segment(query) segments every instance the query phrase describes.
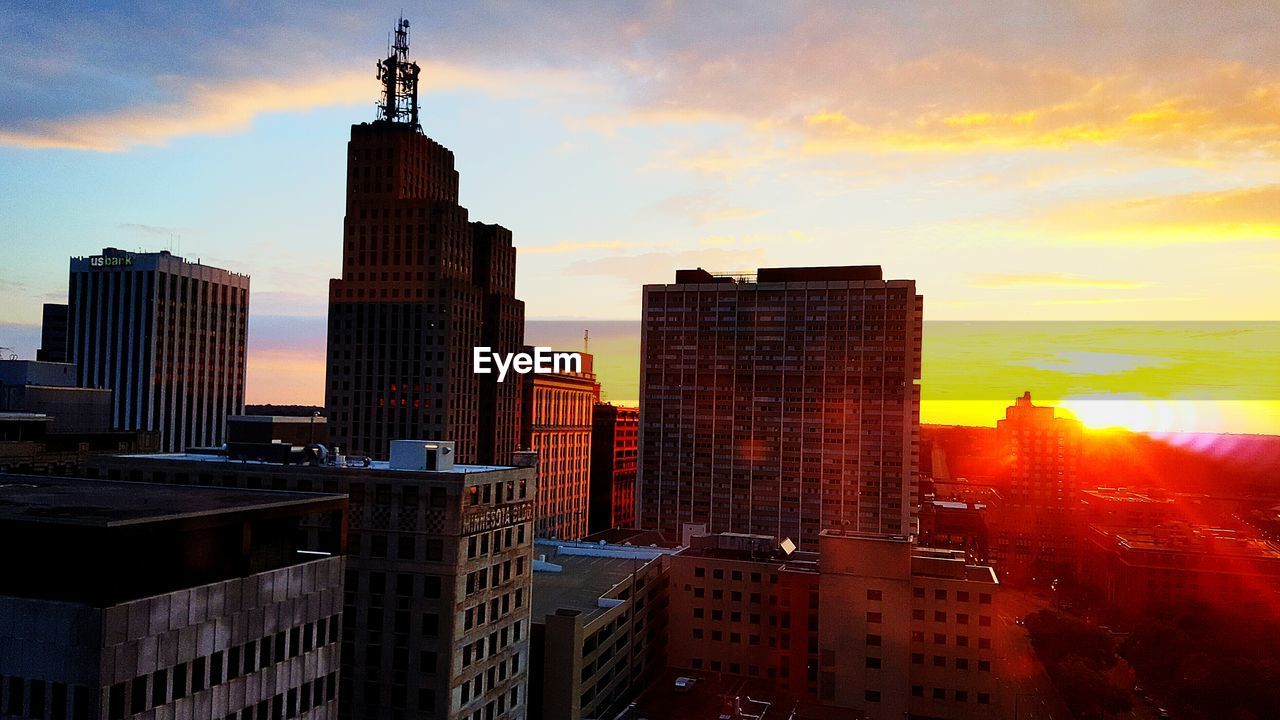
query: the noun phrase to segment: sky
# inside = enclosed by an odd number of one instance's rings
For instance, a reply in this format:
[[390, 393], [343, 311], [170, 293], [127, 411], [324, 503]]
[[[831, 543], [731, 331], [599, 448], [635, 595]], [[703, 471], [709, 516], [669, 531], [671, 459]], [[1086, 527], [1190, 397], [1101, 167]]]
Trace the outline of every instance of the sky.
[[[248, 401], [320, 403], [322, 395], [326, 280], [339, 272], [346, 140], [351, 124], [372, 120], [379, 87], [373, 71], [401, 9], [412, 23], [411, 54], [423, 67], [423, 130], [456, 153], [462, 201], [474, 219], [511, 227], [520, 252], [517, 289], [531, 319], [575, 324], [638, 319], [641, 285], [672, 280], [677, 267], [746, 271], [760, 266], [880, 264], [888, 277], [916, 279], [930, 321], [1275, 321], [1280, 311], [1280, 6], [1269, 2], [749, 3], [516, 3], [31, 3], [0, 0], [0, 280], [0, 344], [28, 357], [38, 342], [40, 303], [64, 300], [68, 258], [112, 247], [173, 252], [253, 276]], [[1244, 420], [1175, 420], [1176, 429], [1269, 431], [1280, 426], [1273, 406]], [[607, 382], [618, 401], [632, 400], [636, 361], [615, 357]], [[1111, 369], [1120, 376], [1168, 359], [1160, 347]], [[1131, 406], [1096, 417], [1097, 424], [1140, 425]], [[580, 337], [558, 325], [530, 325], [530, 336]], [[1140, 372], [1131, 377], [1128, 401], [1145, 401]], [[955, 417], [926, 402], [925, 420], [950, 421]]]

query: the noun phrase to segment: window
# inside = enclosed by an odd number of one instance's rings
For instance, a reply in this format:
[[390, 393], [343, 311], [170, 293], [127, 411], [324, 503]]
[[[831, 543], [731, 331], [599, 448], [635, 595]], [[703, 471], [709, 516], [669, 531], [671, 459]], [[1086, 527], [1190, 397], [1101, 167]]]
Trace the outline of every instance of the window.
[[913, 685], [911, 688], [911, 695], [914, 697], [923, 697], [924, 691], [923, 686], [917, 685]]
[[992, 645], [990, 638], [979, 638], [979, 649], [990, 649]]
[[882, 591], [877, 589], [867, 589], [867, 599], [871, 601], [882, 601]]
[[980, 692], [977, 695], [977, 702], [980, 704], [990, 704], [990, 693]]
[[913, 587], [913, 597], [917, 599], [925, 599], [925, 589], [922, 587]]
[[868, 611], [866, 614], [866, 619], [868, 623], [882, 623], [882, 613], [873, 611]]
[[924, 663], [924, 657], [923, 653], [914, 652], [916, 653], [911, 653], [911, 660], [912, 664], [916, 664], [921, 665]]
[[871, 669], [881, 669], [881, 658], [872, 656], [867, 656], [865, 659], [865, 667]]
[[882, 646], [882, 639], [880, 635], [876, 634], [866, 634], [866, 644], [869, 646]]
[[979, 600], [980, 604], [992, 604], [992, 595], [988, 593], [981, 593], [979, 596]]
[[945, 601], [947, 597], [947, 591], [944, 589], [935, 589], [934, 595], [934, 599], [938, 601]]
[[979, 627], [990, 627], [992, 623], [992, 620], [991, 616], [985, 615], [979, 615]]
[[867, 702], [880, 702], [881, 697], [881, 693], [876, 690], [865, 690], [864, 697]]

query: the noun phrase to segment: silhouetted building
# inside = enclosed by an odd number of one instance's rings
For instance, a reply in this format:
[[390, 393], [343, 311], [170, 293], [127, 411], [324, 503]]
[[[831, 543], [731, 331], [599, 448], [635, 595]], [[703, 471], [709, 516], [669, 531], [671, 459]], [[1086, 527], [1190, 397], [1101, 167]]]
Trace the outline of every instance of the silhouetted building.
[[261, 460], [276, 462], [297, 462], [308, 447], [317, 444], [327, 445], [329, 441], [326, 418], [315, 415], [307, 417], [289, 416], [241, 415], [229, 417], [227, 421], [227, 456], [234, 459]]
[[905, 539], [828, 530], [821, 533], [818, 552], [790, 552], [768, 536], [729, 534], [694, 537], [689, 548], [671, 558], [671, 639], [668, 664], [676, 668], [767, 682], [781, 697], [846, 710], [839, 716], [891, 720], [902, 718], [1002, 718], [999, 688], [996, 602], [999, 586], [992, 568], [966, 563], [963, 552], [918, 548]]
[[[343, 564], [342, 530], [347, 503], [343, 496], [185, 487], [142, 487], [128, 483], [0, 475], [0, 545], [8, 549], [0, 579], [0, 717], [58, 720], [120, 720], [130, 717], [224, 720], [228, 718], [336, 718], [342, 630]], [[338, 531], [312, 537], [311, 552], [301, 552], [307, 528], [323, 525]]]
[[834, 527], [891, 535], [915, 532], [922, 301], [912, 280], [883, 280], [879, 266], [848, 267], [760, 269], [754, 276], [713, 275], [701, 269], [678, 271], [674, 285], [645, 285], [642, 337], [639, 524], [677, 538], [684, 522], [704, 523], [711, 532], [732, 531], [793, 538], [802, 548], [816, 548], [820, 530]]
[[76, 365], [80, 387], [113, 389], [112, 425], [121, 430], [157, 431], [162, 449], [172, 451], [193, 446], [214, 446], [223, 443], [226, 415], [243, 413], [249, 277], [189, 261], [167, 253], [133, 253], [107, 247], [101, 255], [72, 258], [70, 271], [68, 337], [71, 361]]
[[1083, 427], [1079, 421], [1055, 416], [1054, 407], [1033, 405], [1029, 391], [1007, 409], [1005, 418], [997, 422], [996, 435], [1003, 462], [1002, 505], [987, 514], [990, 537], [990, 560], [1006, 583], [1020, 585], [1032, 581], [1044, 585], [1076, 564], [1082, 530], [1078, 476]]
[[397, 440], [385, 462], [315, 450], [303, 464], [239, 461], [212, 454], [124, 456], [95, 460], [88, 471], [105, 477], [161, 483], [336, 492], [350, 496], [350, 509], [344, 617], [341, 717], [374, 720], [399, 720], [406, 717], [460, 720], [480, 717], [521, 718], [527, 709], [533, 525], [536, 476], [532, 467], [454, 465], [450, 442]]
[[530, 720], [581, 720], [585, 718], [613, 718], [666, 668], [668, 582], [665, 556], [673, 552], [647, 548], [540, 540], [535, 545], [533, 625], [530, 670]]
[[37, 413], [48, 415], [51, 421], [49, 432], [105, 433], [112, 430], [112, 391], [108, 389], [80, 388], [76, 384], [77, 379], [76, 368], [73, 364], [23, 360], [0, 360], [0, 412], [14, 412]]
[[518, 377], [476, 374], [472, 366], [473, 347], [487, 346], [497, 353], [517, 353], [523, 345], [524, 304], [515, 298], [516, 253], [509, 229], [470, 221], [466, 209], [458, 204], [458, 179], [452, 152], [424, 135], [417, 121], [417, 65], [408, 61], [408, 23], [398, 27], [394, 54], [378, 64], [385, 91], [377, 121], [353, 126], [347, 154], [346, 213], [343, 228], [342, 276], [330, 282], [326, 398], [332, 440], [346, 453], [380, 457], [393, 439], [443, 436], [455, 441], [461, 462], [508, 463], [518, 443], [520, 391]]
[[57, 363], [66, 363], [69, 359], [67, 339], [67, 330], [68, 306], [64, 304], [44, 303], [42, 313], [41, 345], [36, 354], [36, 360]]
[[[537, 453], [539, 486], [536, 536], [572, 540], [580, 539], [588, 534], [588, 513], [591, 477], [593, 404], [599, 393], [591, 355], [582, 352], [580, 372], [529, 373], [523, 376], [521, 443], [523, 448]], [[525, 348], [531, 355], [534, 348]]]
[[636, 484], [637, 468], [639, 416], [638, 409], [597, 402], [594, 406], [592, 424], [589, 529], [592, 534], [615, 528], [630, 528], [635, 526]]

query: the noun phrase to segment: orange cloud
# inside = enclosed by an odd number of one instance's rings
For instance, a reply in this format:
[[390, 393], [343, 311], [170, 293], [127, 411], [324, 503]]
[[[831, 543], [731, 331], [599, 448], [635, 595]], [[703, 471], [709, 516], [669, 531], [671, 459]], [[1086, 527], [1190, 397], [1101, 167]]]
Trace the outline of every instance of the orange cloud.
[[1280, 238], [1280, 184], [1224, 190], [1153, 196], [1121, 200], [1074, 203], [1057, 208], [1033, 219], [1032, 224], [1040, 228], [1052, 228], [1061, 235], [1075, 242], [1145, 245], [1275, 240]]

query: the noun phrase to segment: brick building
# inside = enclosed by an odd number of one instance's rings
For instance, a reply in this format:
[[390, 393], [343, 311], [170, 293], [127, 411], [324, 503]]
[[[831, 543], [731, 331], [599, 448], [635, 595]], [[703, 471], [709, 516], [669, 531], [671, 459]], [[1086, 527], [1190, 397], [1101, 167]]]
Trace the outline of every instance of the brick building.
[[595, 533], [615, 528], [631, 528], [635, 526], [636, 482], [637, 470], [639, 409], [597, 402], [594, 406], [592, 423], [589, 531]]
[[[522, 376], [523, 386], [521, 448], [538, 453], [538, 486], [536, 536], [572, 540], [583, 538], [588, 534], [588, 509], [590, 497], [593, 423], [593, 406], [600, 393], [591, 355], [580, 352], [581, 366], [577, 372], [530, 373]], [[534, 348], [525, 348], [531, 354]]]

